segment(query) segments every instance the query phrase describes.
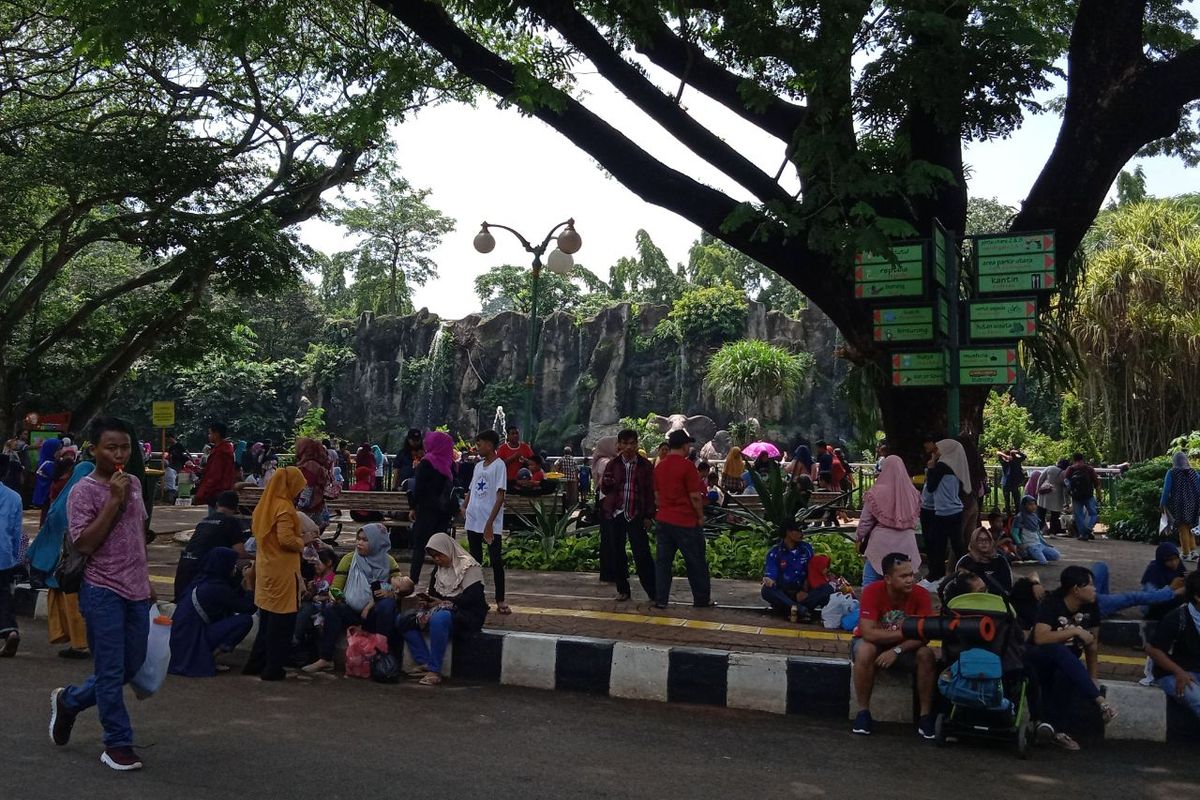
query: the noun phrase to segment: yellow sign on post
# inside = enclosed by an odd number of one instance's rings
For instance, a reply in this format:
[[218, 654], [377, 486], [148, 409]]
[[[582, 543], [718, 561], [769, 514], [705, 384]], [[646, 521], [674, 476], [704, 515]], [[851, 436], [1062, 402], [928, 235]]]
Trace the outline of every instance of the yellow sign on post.
[[175, 405], [174, 401], [154, 401], [152, 404], [152, 422], [153, 426], [163, 428], [172, 427], [175, 423]]

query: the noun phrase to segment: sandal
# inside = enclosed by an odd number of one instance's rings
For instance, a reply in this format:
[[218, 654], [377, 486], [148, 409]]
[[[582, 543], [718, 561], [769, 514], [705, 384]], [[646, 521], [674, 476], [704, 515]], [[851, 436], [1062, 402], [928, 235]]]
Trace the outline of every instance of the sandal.
[[1110, 705], [1102, 701], [1099, 706], [1104, 724], [1108, 724], [1116, 717], [1118, 712]]
[[497, 613], [504, 615], [508, 615], [512, 613], [511, 607], [507, 603], [501, 602], [497, 602]]
[[423, 678], [428, 672], [428, 668], [424, 665], [418, 665], [404, 673], [411, 678]]
[[1051, 740], [1053, 743], [1062, 748], [1069, 751], [1078, 751], [1082, 748], [1074, 739], [1064, 732], [1055, 732]]
[[435, 686], [442, 683], [442, 678], [440, 674], [432, 672], [429, 672], [424, 675], [419, 682], [420, 685], [427, 686]]

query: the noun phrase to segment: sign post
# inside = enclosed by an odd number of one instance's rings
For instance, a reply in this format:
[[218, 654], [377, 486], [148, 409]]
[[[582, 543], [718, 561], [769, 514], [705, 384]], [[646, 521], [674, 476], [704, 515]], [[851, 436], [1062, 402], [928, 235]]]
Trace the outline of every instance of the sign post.
[[167, 465], [165, 440], [167, 428], [174, 426], [175, 422], [175, 401], [153, 401], [151, 410], [152, 424], [161, 429], [160, 437], [161, 445], [160, 449], [162, 465], [164, 473]]

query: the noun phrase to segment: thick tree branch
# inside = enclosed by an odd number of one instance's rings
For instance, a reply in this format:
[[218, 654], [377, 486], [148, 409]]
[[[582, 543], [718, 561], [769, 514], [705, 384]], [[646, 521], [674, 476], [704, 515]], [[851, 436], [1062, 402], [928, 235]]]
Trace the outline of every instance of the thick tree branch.
[[755, 164], [703, 125], [699, 123], [621, 56], [587, 18], [576, 10], [573, 3], [560, 0], [536, 0], [525, 4], [539, 14], [597, 67], [603, 77], [678, 140], [702, 158], [712, 164], [764, 202], [773, 200], [786, 204], [790, 204], [790, 195]]
[[681, 80], [685, 80], [699, 91], [787, 144], [793, 143], [797, 130], [808, 116], [807, 109], [761, 90], [753, 91], [754, 103], [748, 103], [743, 94], [744, 90], [754, 86], [754, 80], [729, 71], [707, 57], [701, 48], [675, 34], [662, 19], [647, 20], [639, 32], [645, 36], [643, 40], [635, 42], [636, 49], [653, 63]]

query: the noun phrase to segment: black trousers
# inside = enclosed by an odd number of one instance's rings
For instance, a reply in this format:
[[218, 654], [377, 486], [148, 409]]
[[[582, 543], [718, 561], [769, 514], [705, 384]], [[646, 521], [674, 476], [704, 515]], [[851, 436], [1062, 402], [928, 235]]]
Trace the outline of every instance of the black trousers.
[[1016, 486], [1004, 486], [1003, 491], [1005, 515], [1021, 513], [1021, 499], [1024, 494], [1024, 483]]
[[[492, 542], [488, 546], [488, 556], [493, 573], [494, 589], [494, 596], [497, 603], [502, 603], [505, 599], [505, 576], [502, 549], [502, 539], [501, 535], [495, 535]], [[483, 548], [484, 544], [483, 533], [479, 532], [467, 531], [469, 550], [473, 558], [482, 565], [483, 562]]]
[[18, 628], [14, 606], [14, 598], [12, 589], [16, 568], [0, 570], [0, 640], [6, 638], [9, 634], [17, 632]]
[[650, 550], [649, 537], [645, 524], [645, 517], [639, 516], [629, 519], [622, 515], [604, 523], [609, 529], [608, 543], [609, 549], [609, 562], [614, 570], [614, 577], [619, 594], [630, 595], [628, 552], [625, 548], [627, 539], [633, 552], [635, 570], [640, 584], [651, 602], [655, 602], [656, 592], [655, 562]]
[[297, 613], [276, 613], [259, 609], [259, 628], [251, 652], [250, 657], [243, 670], [243, 674], [258, 674], [264, 680], [282, 680], [285, 675], [284, 669], [288, 664], [290, 656], [292, 639], [295, 629]]
[[1049, 531], [1050, 535], [1056, 535], [1063, 532], [1063, 528], [1061, 522], [1061, 512], [1056, 511], [1052, 511], [1045, 507], [1039, 505], [1038, 510], [1038, 518], [1044, 525], [1049, 519]]
[[929, 527], [923, 528], [928, 561], [928, 569], [927, 580], [940, 581], [946, 574], [947, 547], [952, 550], [955, 560], [961, 557], [963, 551], [962, 540], [962, 512], [947, 516], [933, 515], [929, 520]]

